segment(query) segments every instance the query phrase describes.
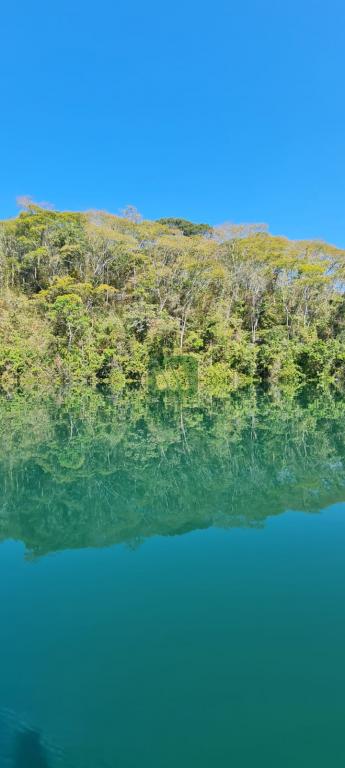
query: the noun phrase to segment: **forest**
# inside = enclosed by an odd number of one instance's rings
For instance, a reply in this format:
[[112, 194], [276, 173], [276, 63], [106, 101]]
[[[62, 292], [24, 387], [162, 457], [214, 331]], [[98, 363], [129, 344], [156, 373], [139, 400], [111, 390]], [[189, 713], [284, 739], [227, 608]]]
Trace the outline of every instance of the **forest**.
[[17, 217], [0, 222], [0, 387], [3, 392], [102, 385], [119, 392], [128, 386], [166, 391], [196, 391], [217, 397], [257, 383], [294, 389], [307, 386], [344, 388], [345, 379], [345, 251], [321, 241], [296, 241], [270, 234], [265, 224], [225, 224], [217, 227], [176, 218], [166, 218], [155, 221], [144, 220], [131, 205], [118, 216], [102, 211], [60, 212], [26, 198]]

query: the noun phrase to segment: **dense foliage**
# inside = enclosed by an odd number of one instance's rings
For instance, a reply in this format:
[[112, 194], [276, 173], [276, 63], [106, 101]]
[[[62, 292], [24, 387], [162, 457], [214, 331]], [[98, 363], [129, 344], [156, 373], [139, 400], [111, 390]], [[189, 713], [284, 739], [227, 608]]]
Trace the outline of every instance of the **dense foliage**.
[[108, 395], [87, 387], [75, 394], [70, 389], [65, 397], [42, 398], [37, 394], [14, 394], [12, 398], [0, 398], [1, 435], [0, 441], [0, 540], [9, 538], [23, 540], [33, 556], [60, 549], [126, 542], [132, 546], [153, 535], [171, 535], [209, 526], [262, 526], [268, 517], [290, 509], [313, 511], [345, 499], [345, 403], [343, 397], [332, 397], [328, 390], [305, 400], [305, 395], [277, 397], [277, 393], [262, 394], [251, 388], [242, 393], [212, 402], [202, 395], [180, 397], [167, 392], [149, 396], [142, 390]]
[[216, 396], [258, 380], [294, 387], [306, 382], [342, 385], [345, 381], [345, 296], [344, 292], [345, 252], [321, 242], [297, 241], [271, 236], [263, 225], [227, 225], [215, 228], [178, 219], [145, 221], [130, 207], [121, 217], [102, 212], [56, 212], [29, 202], [16, 218], [0, 222], [0, 382], [2, 390], [103, 383], [120, 390], [130, 383], [168, 389], [197, 389]]

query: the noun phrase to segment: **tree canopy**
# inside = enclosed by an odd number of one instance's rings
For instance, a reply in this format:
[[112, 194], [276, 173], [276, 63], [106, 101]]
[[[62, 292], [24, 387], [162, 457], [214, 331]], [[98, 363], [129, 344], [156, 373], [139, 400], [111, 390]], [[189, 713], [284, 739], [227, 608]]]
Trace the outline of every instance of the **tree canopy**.
[[18, 217], [0, 222], [0, 385], [3, 390], [101, 383], [120, 390], [128, 384], [165, 389], [200, 389], [217, 396], [258, 381], [281, 386], [299, 386], [305, 383], [344, 385], [345, 338], [345, 251], [320, 241], [294, 241], [270, 234], [264, 224], [225, 224], [217, 228], [172, 217], [148, 222], [130, 205], [119, 217], [102, 211], [60, 212], [26, 198]]

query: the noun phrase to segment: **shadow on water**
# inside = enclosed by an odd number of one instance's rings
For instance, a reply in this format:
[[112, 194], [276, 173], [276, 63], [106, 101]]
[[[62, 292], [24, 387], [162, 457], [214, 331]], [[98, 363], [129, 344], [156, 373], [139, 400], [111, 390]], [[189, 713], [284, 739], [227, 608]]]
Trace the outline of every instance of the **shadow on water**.
[[66, 757], [63, 750], [43, 735], [40, 730], [34, 727], [24, 719], [18, 717], [17, 713], [8, 708], [2, 708], [0, 711], [0, 768], [56, 768], [57, 765], [66, 765]]
[[17, 731], [14, 743], [14, 751], [13, 768], [50, 768], [51, 764], [48, 759], [47, 751], [46, 750], [42, 743], [40, 733], [34, 730], [26, 730], [24, 731]]

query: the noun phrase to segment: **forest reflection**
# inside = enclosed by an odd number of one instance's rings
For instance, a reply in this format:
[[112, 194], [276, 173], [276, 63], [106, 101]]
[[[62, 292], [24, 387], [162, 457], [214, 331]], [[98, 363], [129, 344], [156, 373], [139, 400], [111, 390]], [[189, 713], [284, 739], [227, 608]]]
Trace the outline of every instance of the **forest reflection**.
[[183, 399], [140, 393], [130, 393], [118, 399], [88, 390], [56, 400], [17, 396], [0, 402], [1, 433], [0, 442], [0, 540], [11, 539], [23, 541], [30, 557], [70, 548], [106, 546], [121, 542], [135, 547], [145, 538], [156, 535], [174, 535], [211, 526], [262, 526], [267, 517], [292, 509], [315, 512], [332, 503], [345, 500], [345, 401], [326, 392], [314, 398], [274, 396], [253, 390], [218, 402], [206, 401], [197, 397]]

